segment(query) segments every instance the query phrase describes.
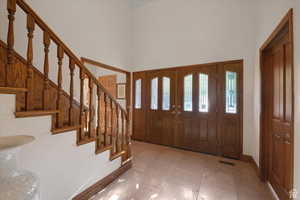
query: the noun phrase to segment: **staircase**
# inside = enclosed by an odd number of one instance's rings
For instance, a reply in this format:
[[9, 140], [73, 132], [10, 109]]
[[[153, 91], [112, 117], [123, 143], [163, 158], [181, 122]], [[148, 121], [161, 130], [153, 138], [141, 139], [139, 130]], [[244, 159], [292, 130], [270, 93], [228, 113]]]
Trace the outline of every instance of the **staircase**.
[[[66, 132], [73, 131], [77, 132], [76, 138], [78, 146], [94, 142], [95, 144], [95, 154], [99, 154], [109, 149], [111, 161], [121, 156], [123, 164], [131, 160], [131, 143], [129, 130], [130, 122], [128, 111], [124, 110], [116, 100], [99, 82], [74, 54], [34, 11], [22, 0], [7, 0], [8, 22], [7, 42], [0, 40], [0, 93], [5, 94], [16, 94], [16, 107], [15, 118], [21, 118], [47, 116], [51, 116], [52, 121], [51, 130], [52, 134], [62, 134]], [[27, 56], [25, 59], [15, 51], [14, 46], [15, 35], [14, 28], [15, 13], [18, 9], [22, 9], [27, 14]], [[33, 65], [33, 44], [34, 32], [37, 25], [43, 32], [44, 57], [43, 70], [42, 72]], [[57, 48], [57, 66], [50, 66], [49, 61], [49, 46], [54, 44]], [[50, 81], [49, 74], [51, 67], [56, 67], [57, 75], [57, 82]], [[63, 61], [68, 59], [68, 69], [63, 68]], [[64, 80], [67, 80], [69, 90], [65, 91], [66, 86]], [[85, 99], [87, 92], [90, 99]], [[104, 104], [104, 110], [99, 109]], [[88, 88], [84, 85], [88, 81]], [[64, 73], [67, 69], [69, 73]]]

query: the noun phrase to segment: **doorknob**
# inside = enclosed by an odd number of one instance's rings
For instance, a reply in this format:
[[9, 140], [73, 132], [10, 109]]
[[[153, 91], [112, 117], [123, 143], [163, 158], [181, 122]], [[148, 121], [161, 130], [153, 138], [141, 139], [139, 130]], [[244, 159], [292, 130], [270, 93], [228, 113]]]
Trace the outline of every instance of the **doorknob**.
[[273, 135], [278, 139], [280, 139], [282, 137], [278, 134]]
[[291, 142], [287, 140], [285, 140], [284, 143], [287, 144], [291, 144]]

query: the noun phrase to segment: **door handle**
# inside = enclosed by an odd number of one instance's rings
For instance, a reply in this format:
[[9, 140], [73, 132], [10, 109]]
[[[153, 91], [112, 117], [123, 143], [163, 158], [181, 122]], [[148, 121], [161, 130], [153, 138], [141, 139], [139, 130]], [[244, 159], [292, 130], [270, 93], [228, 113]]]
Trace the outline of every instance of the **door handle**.
[[278, 139], [280, 139], [282, 137], [278, 134], [274, 134], [274, 136]]
[[287, 140], [285, 140], [284, 143], [287, 144], [291, 144], [291, 142]]

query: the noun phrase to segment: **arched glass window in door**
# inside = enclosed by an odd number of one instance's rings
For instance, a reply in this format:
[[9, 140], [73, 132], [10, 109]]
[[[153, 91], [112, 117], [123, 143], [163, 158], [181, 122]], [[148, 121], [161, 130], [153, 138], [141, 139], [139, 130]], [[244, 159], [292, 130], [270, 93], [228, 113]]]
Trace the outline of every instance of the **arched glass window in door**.
[[206, 74], [200, 73], [199, 76], [199, 112], [208, 112], [208, 105], [209, 107], [208, 98], [208, 75]]
[[135, 81], [135, 109], [141, 109], [141, 83], [142, 85], [141, 79], [139, 79]]
[[226, 71], [226, 113], [237, 113], [237, 74], [236, 72]]
[[184, 106], [183, 104], [184, 108], [184, 111], [192, 111], [193, 109], [193, 99], [192, 101], [193, 97], [193, 76], [191, 73], [190, 75], [186, 75], [184, 78]]
[[153, 110], [157, 110], [158, 108], [158, 78], [156, 77], [157, 78], [153, 78], [151, 81], [151, 109]]
[[163, 77], [163, 83], [162, 81], [163, 87], [163, 94], [162, 105], [162, 109], [166, 111], [169, 110], [170, 110], [170, 78], [166, 77]]

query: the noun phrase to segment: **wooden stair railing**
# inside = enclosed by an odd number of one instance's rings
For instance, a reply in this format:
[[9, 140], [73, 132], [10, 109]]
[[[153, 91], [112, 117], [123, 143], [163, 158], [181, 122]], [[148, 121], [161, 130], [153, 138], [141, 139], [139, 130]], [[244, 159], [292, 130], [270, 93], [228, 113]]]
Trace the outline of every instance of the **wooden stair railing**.
[[[77, 144], [80, 145], [90, 142], [96, 142], [96, 147], [95, 152], [100, 153], [106, 150], [111, 150], [111, 160], [121, 156], [124, 162], [131, 158], [131, 154], [130, 147], [131, 143], [129, 130], [129, 115], [116, 100], [100, 83], [75, 55], [46, 24], [23, 0], [7, 0], [8, 24], [7, 42], [1, 45], [5, 52], [1, 54], [7, 56], [4, 64], [0, 65], [0, 72], [6, 75], [3, 82], [0, 85], [0, 92], [17, 93], [17, 101], [20, 105], [16, 109], [16, 117], [22, 117], [52, 115], [53, 117], [51, 133], [56, 134], [72, 130], [77, 130]], [[15, 14], [18, 8], [22, 9], [27, 16], [27, 32], [28, 42], [26, 59], [20, 56], [14, 49], [15, 37], [14, 26]], [[33, 44], [34, 32], [37, 25], [43, 32], [44, 57], [43, 72], [41, 72], [33, 66]], [[53, 83], [49, 78], [50, 65], [49, 64], [49, 51], [50, 45], [57, 45], [57, 84]], [[70, 76], [67, 80], [70, 80], [69, 91], [67, 92], [63, 90], [63, 82], [66, 77], [63, 77], [63, 65], [64, 57], [68, 57], [69, 63], [68, 69]], [[74, 78], [78, 78], [80, 85], [79, 92], [80, 96], [78, 102], [74, 95]], [[88, 79], [88, 91], [90, 99], [88, 105], [85, 105], [84, 100], [85, 95], [84, 84], [84, 79]], [[80, 72], [79, 77], [75, 77], [76, 69]], [[105, 105], [103, 112], [101, 109], [101, 104]]]

